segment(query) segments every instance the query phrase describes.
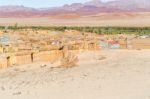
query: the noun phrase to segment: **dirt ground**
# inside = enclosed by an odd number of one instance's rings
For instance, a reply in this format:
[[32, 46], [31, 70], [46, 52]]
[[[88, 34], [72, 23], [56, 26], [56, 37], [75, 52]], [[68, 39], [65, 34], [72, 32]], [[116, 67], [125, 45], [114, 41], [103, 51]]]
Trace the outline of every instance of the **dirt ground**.
[[3, 99], [150, 99], [150, 50], [101, 50], [94, 52], [86, 52], [79, 54], [79, 62], [77, 67], [67, 69], [63, 68], [51, 68], [58, 66], [59, 62], [51, 64], [49, 63], [37, 63], [24, 65], [10, 68], [6, 69], [0, 70], [0, 97]]
[[143, 27], [150, 26], [150, 15], [146, 15], [148, 14], [138, 17], [139, 16], [130, 17], [126, 16], [128, 17], [121, 16], [118, 18], [119, 17], [114, 18], [114, 17], [108, 14], [109, 15], [104, 16], [102, 15], [98, 16], [86, 17], [86, 16], [84, 17], [72, 19], [64, 19], [62, 18], [58, 19], [45, 17], [44, 19], [44, 17], [40, 18], [0, 18], [0, 25], [6, 26], [9, 25], [15, 25], [17, 22], [19, 26], [117, 26], [134, 27]]

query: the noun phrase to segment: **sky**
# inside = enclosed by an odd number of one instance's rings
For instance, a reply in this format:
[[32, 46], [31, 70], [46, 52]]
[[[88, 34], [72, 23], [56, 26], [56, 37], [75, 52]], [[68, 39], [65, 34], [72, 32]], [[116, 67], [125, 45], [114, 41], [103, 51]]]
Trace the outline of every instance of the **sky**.
[[[21, 5], [29, 7], [39, 8], [50, 7], [54, 7], [61, 6], [65, 4], [77, 3], [81, 3], [86, 2], [91, 0], [0, 0], [0, 6], [9, 5]], [[105, 1], [110, 1], [108, 0], [102, 0]]]

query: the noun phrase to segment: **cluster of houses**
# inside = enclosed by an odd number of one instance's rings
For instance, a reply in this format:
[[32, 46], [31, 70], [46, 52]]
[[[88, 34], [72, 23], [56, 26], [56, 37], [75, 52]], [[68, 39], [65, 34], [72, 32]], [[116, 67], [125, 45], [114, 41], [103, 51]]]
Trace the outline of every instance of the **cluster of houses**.
[[77, 31], [67, 31], [58, 33], [45, 30], [40, 30], [36, 31], [29, 29], [27, 30], [15, 30], [17, 31], [10, 30], [6, 32], [0, 32], [0, 68], [4, 68], [13, 66], [18, 65], [30, 63], [35, 62], [52, 62], [58, 60], [60, 60], [63, 56], [63, 50], [64, 46], [67, 46], [68, 50], [73, 51], [90, 50], [94, 50], [98, 48], [97, 44], [97, 40], [94, 35], [86, 33], [82, 33]]
[[127, 46], [128, 44], [127, 40], [127, 36], [123, 35], [105, 35], [101, 37], [100, 40], [100, 47], [103, 49], [125, 49], [129, 46]]
[[54, 32], [46, 30], [39, 30], [23, 29], [21, 30], [15, 30], [17, 31], [12, 30], [4, 31], [0, 30], [0, 68], [4, 68], [13, 66], [18, 65], [20, 65], [35, 62], [53, 62], [59, 60], [64, 57], [63, 56], [63, 50], [67, 45], [68, 51], [74, 51], [78, 53], [78, 52], [87, 50], [108, 49], [150, 49], [150, 36], [145, 36], [125, 35], [122, 34], [118, 35], [99, 35], [91, 33], [84, 33], [72, 30], [67, 30], [64, 32]]
[[105, 49], [150, 49], [150, 36], [146, 35], [148, 36], [142, 36], [130, 35], [126, 35], [121, 34], [117, 35], [105, 35], [100, 37], [100, 48]]

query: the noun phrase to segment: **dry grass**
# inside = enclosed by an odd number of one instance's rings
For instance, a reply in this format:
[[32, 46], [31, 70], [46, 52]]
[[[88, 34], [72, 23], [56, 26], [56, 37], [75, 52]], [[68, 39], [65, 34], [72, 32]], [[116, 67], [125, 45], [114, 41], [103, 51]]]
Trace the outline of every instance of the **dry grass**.
[[68, 54], [67, 52], [67, 56], [66, 54], [64, 58], [63, 56], [63, 59], [61, 61], [61, 67], [69, 68], [77, 66], [78, 61], [78, 57], [74, 54], [70, 52]]

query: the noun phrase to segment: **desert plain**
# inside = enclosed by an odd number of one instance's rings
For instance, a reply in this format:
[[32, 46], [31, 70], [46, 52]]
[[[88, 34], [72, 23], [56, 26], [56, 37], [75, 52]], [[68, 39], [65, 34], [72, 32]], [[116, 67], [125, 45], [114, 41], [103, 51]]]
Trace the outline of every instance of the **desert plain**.
[[0, 99], [150, 99], [150, 0], [58, 0], [1, 0], [0, 3]]
[[67, 69], [65, 68], [52, 68], [58, 66], [58, 62], [52, 64], [48, 62], [41, 62], [30, 64], [22, 65], [0, 70], [0, 94], [1, 98], [6, 99], [64, 99], [104, 99], [150, 99], [150, 86], [149, 88], [150, 82], [149, 78], [150, 76], [150, 50], [113, 50], [107, 49], [109, 50], [87, 51], [78, 54], [79, 60], [77, 67]]
[[17, 23], [20, 26], [103, 26], [108, 27], [106, 26], [127, 27], [146, 27], [150, 26], [150, 12], [126, 12], [124, 13], [112, 12], [110, 13], [102, 13], [94, 15], [83, 16], [79, 16], [70, 14], [59, 15], [51, 17], [33, 17], [26, 18], [28, 17], [16, 18], [9, 18], [11, 17], [0, 18], [0, 25], [3, 26], [12, 26]]

